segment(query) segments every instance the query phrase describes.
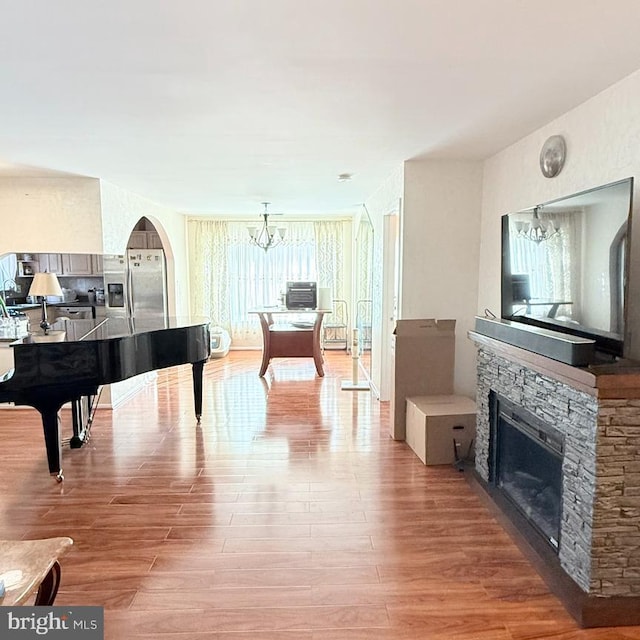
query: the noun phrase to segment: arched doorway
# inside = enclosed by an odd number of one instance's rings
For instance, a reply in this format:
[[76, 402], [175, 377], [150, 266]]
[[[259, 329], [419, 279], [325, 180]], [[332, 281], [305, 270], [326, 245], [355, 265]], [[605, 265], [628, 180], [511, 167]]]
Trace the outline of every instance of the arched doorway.
[[132, 315], [136, 317], [152, 317], [165, 318], [169, 315], [174, 315], [170, 291], [172, 279], [170, 267], [171, 254], [168, 240], [160, 224], [156, 224], [150, 218], [143, 216], [138, 220], [130, 234], [127, 244], [127, 261], [129, 302]]

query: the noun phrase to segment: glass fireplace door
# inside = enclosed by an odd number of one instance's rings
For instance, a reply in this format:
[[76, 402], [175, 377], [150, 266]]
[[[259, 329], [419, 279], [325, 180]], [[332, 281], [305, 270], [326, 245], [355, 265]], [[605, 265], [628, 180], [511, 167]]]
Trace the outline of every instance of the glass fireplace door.
[[495, 484], [556, 550], [559, 545], [561, 514], [562, 479], [562, 458], [563, 438], [554, 429], [547, 427], [543, 429], [537, 424], [531, 424], [521, 415], [515, 416], [512, 411], [505, 411], [501, 408], [497, 415]]

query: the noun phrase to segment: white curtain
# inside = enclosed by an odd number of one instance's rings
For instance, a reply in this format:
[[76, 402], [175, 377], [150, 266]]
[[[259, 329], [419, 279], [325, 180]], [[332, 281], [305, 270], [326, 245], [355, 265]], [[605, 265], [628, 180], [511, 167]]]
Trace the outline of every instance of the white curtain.
[[0, 282], [1, 286], [0, 289], [5, 289], [4, 285], [15, 284], [15, 278], [17, 274], [17, 258], [15, 253], [0, 256]]
[[262, 342], [260, 326], [256, 316], [249, 313], [251, 309], [280, 305], [288, 281], [315, 281], [320, 286], [331, 286], [335, 296], [342, 292], [344, 273], [342, 256], [343, 238], [343, 225], [339, 222], [286, 222], [286, 241], [266, 252], [250, 243], [246, 222], [229, 220], [219, 221], [192, 219], [188, 221], [188, 232], [191, 290], [191, 309], [193, 313], [210, 317], [212, 322], [228, 330], [234, 347], [259, 347]]
[[344, 248], [343, 244], [344, 232], [344, 223], [340, 221], [318, 221], [314, 223], [316, 249], [316, 263], [317, 283], [318, 287], [330, 288], [333, 299], [342, 299], [344, 295]]
[[229, 279], [227, 269], [227, 261], [226, 257], [228, 241], [228, 230], [226, 221], [211, 220], [189, 220], [187, 225], [191, 285], [190, 289], [191, 301], [190, 307], [193, 314], [210, 318], [213, 325], [221, 326], [228, 329], [230, 325], [229, 299], [227, 293]]
[[358, 335], [361, 353], [371, 349], [371, 340], [373, 303], [372, 299], [373, 275], [372, 271], [373, 261], [373, 228], [366, 212], [361, 219], [357, 234], [356, 299], [356, 307], [355, 322], [359, 332]]

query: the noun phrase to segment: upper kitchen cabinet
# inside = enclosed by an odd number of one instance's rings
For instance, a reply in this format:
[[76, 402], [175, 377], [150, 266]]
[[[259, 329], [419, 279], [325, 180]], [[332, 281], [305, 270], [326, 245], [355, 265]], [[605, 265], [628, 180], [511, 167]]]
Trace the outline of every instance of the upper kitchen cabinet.
[[92, 266], [91, 254], [62, 254], [62, 271], [63, 275], [93, 275]]
[[92, 273], [95, 275], [103, 275], [103, 256], [100, 254], [94, 254], [91, 256], [92, 268]]
[[37, 254], [38, 271], [48, 271], [58, 275], [75, 276], [102, 275], [103, 271], [102, 264], [102, 256], [93, 254]]
[[162, 249], [163, 247], [161, 239], [157, 232], [153, 231], [133, 231], [130, 236], [127, 248], [134, 249]]
[[62, 274], [62, 262], [60, 254], [38, 254], [37, 259], [38, 257], [39, 271], [42, 272], [48, 271], [46, 272], [54, 273], [59, 275]]
[[147, 241], [148, 245], [147, 248], [152, 249], [163, 249], [163, 244], [161, 238], [157, 232], [148, 232]]
[[135, 226], [130, 235], [127, 247], [129, 249], [163, 249], [162, 241], [153, 223], [147, 217], [142, 217]]

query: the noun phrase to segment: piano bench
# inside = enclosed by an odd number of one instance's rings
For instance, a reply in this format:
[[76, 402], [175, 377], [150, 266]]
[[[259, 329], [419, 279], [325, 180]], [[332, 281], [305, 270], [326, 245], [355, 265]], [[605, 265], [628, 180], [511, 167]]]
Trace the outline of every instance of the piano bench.
[[17, 606], [29, 604], [28, 600], [35, 594], [35, 606], [52, 606], [56, 596], [60, 582], [61, 569], [58, 561], [74, 543], [68, 536], [36, 540], [0, 540], [0, 579], [4, 582], [5, 592], [0, 601], [0, 606]]

